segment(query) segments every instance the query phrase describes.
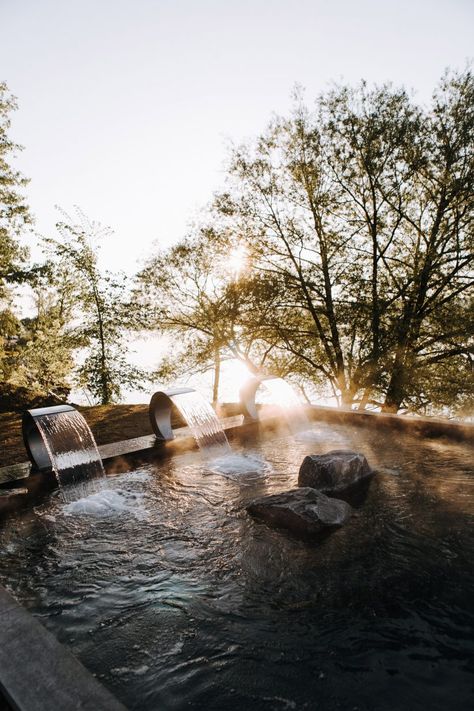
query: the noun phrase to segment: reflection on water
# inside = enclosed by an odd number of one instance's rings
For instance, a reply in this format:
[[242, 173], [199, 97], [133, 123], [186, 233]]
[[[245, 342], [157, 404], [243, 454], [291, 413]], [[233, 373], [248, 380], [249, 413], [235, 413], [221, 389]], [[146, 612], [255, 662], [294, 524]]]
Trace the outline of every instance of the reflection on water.
[[[242, 487], [190, 453], [159, 466], [108, 479], [102, 510], [70, 510], [55, 497], [35, 511], [16, 515], [0, 536], [0, 577], [10, 588], [130, 709], [286, 709], [361, 709], [467, 709], [471, 707], [474, 666], [473, 556], [474, 552], [472, 447], [419, 440], [401, 434], [316, 425], [317, 440], [273, 439], [236, 453], [235, 470], [242, 456], [267, 469], [267, 474]], [[296, 486], [299, 464], [306, 454], [328, 452], [335, 444], [361, 451], [378, 473], [347, 525], [320, 543], [308, 544], [251, 519], [243, 508], [250, 499]], [[96, 505], [93, 495], [82, 506]]]

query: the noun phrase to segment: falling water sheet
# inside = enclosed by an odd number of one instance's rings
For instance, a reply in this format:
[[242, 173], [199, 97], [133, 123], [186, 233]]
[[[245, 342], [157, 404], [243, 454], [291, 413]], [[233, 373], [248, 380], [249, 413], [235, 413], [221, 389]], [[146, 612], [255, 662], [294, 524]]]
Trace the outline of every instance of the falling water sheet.
[[53, 469], [57, 477], [63, 499], [68, 502], [81, 498], [100, 489], [101, 481], [105, 478], [105, 474], [102, 463], [92, 432], [81, 414], [75, 411], [68, 411], [43, 416], [36, 418], [36, 422], [49, 455]]

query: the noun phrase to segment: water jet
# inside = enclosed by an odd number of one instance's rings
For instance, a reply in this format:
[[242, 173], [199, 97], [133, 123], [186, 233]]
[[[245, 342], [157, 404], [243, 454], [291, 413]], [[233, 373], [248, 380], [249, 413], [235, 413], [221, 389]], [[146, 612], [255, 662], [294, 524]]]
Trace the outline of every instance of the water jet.
[[175, 437], [172, 426], [172, 412], [175, 407], [179, 413], [189, 427], [200, 449], [208, 456], [222, 456], [231, 452], [227, 438], [220, 422], [212, 407], [199, 392], [192, 388], [185, 387], [156, 391], [150, 400], [149, 411], [150, 421], [157, 440], [162, 441], [172, 441]]
[[33, 409], [24, 412], [22, 420], [22, 431], [25, 447], [32, 464], [32, 471], [42, 473], [54, 471], [63, 496], [70, 501], [72, 496], [79, 498], [93, 489], [98, 480], [103, 479], [105, 475], [101, 460], [94, 437], [85, 419], [74, 407], [67, 405]]

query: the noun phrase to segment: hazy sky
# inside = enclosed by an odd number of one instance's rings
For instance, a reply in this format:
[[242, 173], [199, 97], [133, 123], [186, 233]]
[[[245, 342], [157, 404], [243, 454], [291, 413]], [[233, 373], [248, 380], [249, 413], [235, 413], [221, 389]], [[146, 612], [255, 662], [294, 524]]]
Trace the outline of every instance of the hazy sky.
[[18, 98], [20, 109], [13, 117], [12, 136], [26, 147], [16, 164], [32, 180], [27, 191], [40, 233], [51, 231], [56, 220], [55, 203], [68, 210], [78, 203], [89, 216], [111, 226], [116, 233], [102, 252], [108, 267], [134, 272], [137, 260], [149, 254], [153, 240], [165, 245], [184, 235], [187, 224], [220, 185], [227, 138], [237, 142], [262, 130], [273, 112], [282, 113], [289, 109], [291, 88], [297, 82], [305, 86], [308, 103], [333, 80], [354, 83], [362, 77], [373, 83], [388, 80], [413, 88], [424, 102], [446, 66], [462, 68], [473, 51], [474, 3], [470, 0], [399, 0], [391, 3], [373, 0], [0, 0], [0, 75]]

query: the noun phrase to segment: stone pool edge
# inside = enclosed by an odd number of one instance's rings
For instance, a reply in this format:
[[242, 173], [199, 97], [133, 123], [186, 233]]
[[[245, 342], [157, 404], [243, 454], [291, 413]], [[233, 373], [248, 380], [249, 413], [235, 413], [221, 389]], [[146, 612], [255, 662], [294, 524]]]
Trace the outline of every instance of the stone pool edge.
[[4, 588], [0, 585], [0, 690], [9, 706], [13, 711], [50, 711], [55, 708], [64, 711], [79, 709], [86, 711], [126, 711], [126, 707], [117, 700], [78, 660], [69, 650], [65, 647], [35, 618], [10, 595]]

